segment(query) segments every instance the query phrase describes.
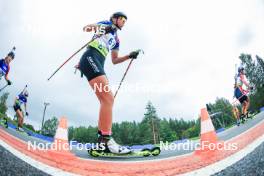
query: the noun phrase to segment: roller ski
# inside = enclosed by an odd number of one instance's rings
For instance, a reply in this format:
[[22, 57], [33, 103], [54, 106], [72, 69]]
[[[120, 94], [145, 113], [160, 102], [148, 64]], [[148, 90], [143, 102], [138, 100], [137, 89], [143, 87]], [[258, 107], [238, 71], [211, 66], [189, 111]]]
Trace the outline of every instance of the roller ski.
[[249, 119], [253, 119], [253, 115], [248, 112], [246, 114], [246, 118]]
[[122, 156], [125, 157], [134, 156], [138, 156], [147, 157], [151, 155], [156, 156], [160, 154], [160, 149], [159, 147], [147, 148], [139, 150], [135, 150], [130, 147], [121, 146], [115, 142], [113, 138], [109, 136], [100, 136], [98, 140], [99, 144], [99, 147], [97, 148], [92, 148], [88, 150], [89, 155], [93, 157], [118, 157]]
[[16, 131], [22, 133], [26, 133], [24, 129], [21, 127], [16, 127]]
[[16, 130], [18, 132], [24, 135], [30, 136], [30, 134], [21, 127], [17, 127]]
[[140, 150], [132, 150], [128, 153], [123, 153], [125, 154], [119, 153], [112, 153], [112, 152], [108, 150], [92, 149], [88, 150], [89, 155], [93, 157], [125, 157], [138, 157], [136, 156], [143, 157], [147, 157], [152, 155], [153, 156], [158, 156], [160, 153], [161, 152], [159, 147], [155, 147], [151, 149], [147, 148]]

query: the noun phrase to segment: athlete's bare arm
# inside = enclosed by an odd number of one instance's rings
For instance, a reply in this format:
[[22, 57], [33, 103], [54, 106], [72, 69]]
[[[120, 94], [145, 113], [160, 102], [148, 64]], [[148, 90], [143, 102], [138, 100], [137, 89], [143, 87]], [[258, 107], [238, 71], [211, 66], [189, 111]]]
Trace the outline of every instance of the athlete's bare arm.
[[129, 55], [124, 55], [126, 56], [120, 57], [118, 55], [118, 50], [112, 50], [111, 55], [112, 59], [112, 63], [114, 64], [118, 64], [123, 62], [129, 59]]
[[249, 85], [247, 81], [246, 80], [244, 75], [240, 75], [241, 80], [243, 83], [244, 84], [249, 88]]

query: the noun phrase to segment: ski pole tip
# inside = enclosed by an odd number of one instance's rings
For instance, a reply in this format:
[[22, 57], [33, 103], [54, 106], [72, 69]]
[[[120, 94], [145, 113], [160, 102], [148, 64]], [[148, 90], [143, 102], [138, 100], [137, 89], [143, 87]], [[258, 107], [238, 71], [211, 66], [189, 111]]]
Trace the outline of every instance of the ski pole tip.
[[145, 54], [143, 49], [141, 49], [137, 50], [143, 54]]

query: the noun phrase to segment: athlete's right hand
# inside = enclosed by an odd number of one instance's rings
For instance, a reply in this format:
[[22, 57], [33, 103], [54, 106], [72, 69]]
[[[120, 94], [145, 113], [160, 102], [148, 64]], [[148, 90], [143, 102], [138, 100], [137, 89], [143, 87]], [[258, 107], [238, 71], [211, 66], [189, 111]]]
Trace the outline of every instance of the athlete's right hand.
[[138, 51], [132, 51], [129, 55], [128, 57], [132, 59], [136, 59], [138, 57], [140, 50], [136, 50]]

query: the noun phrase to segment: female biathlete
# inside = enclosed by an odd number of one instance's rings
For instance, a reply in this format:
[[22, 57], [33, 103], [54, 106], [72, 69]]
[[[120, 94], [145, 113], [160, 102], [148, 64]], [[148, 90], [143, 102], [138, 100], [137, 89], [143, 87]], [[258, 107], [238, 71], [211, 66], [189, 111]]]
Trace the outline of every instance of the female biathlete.
[[[250, 100], [247, 94], [249, 91], [249, 90], [253, 89], [246, 80], [245, 72], [243, 67], [239, 67], [238, 70], [238, 74], [236, 82], [235, 91], [235, 96], [241, 104], [242, 106], [242, 110], [240, 118], [244, 124], [245, 118], [248, 118], [248, 111], [250, 103]], [[247, 89], [244, 88], [246, 85]]]
[[[130, 59], [136, 59], [139, 53], [138, 51], [134, 51], [129, 54], [122, 57], [118, 55], [119, 49], [119, 40], [117, 34], [117, 30], [121, 30], [126, 23], [127, 17], [124, 13], [120, 12], [116, 12], [111, 16], [109, 21], [105, 21], [99, 22], [95, 24], [89, 24], [82, 29], [86, 32], [96, 31], [96, 33], [91, 41], [88, 46], [85, 52], [82, 56], [79, 63], [76, 67], [85, 75], [88, 80], [89, 84], [94, 91], [100, 103], [100, 108], [98, 126], [98, 142], [105, 145], [106, 151], [118, 154], [124, 154], [132, 152], [127, 147], [123, 147], [116, 143], [112, 136], [112, 111], [113, 107], [114, 99], [112, 92], [103, 88], [110, 86], [104, 70], [104, 65], [105, 59], [110, 51], [111, 53], [112, 63], [117, 64], [121, 63]], [[98, 89], [99, 86], [103, 89]]]
[[24, 117], [23, 110], [22, 112], [21, 105], [24, 104], [24, 106], [25, 112], [27, 117], [28, 115], [27, 108], [26, 103], [27, 105], [28, 92], [25, 90], [19, 94], [15, 99], [14, 106], [13, 105], [14, 110], [16, 113], [16, 115], [18, 119], [18, 123], [17, 130], [22, 132], [24, 131], [22, 127], [23, 127]]
[[8, 74], [10, 70], [10, 63], [15, 57], [15, 52], [14, 54], [15, 46], [12, 51], [9, 52], [5, 58], [0, 60], [0, 79], [4, 76], [7, 83], [7, 85], [11, 85], [13, 83], [9, 80], [8, 75]]

